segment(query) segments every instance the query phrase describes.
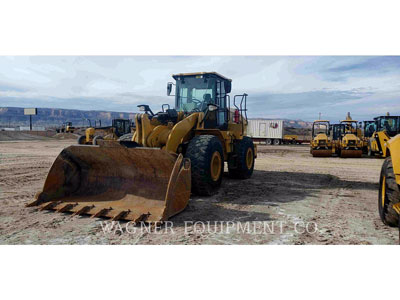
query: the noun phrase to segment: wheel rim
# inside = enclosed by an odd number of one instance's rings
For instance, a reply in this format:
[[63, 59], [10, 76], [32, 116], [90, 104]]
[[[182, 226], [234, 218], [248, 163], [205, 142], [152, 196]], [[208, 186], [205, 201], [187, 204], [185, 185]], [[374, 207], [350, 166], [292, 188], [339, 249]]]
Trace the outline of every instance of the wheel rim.
[[213, 153], [211, 161], [211, 177], [213, 181], [217, 181], [219, 179], [221, 172], [221, 156], [219, 152], [217, 151]]
[[386, 190], [386, 178], [384, 175], [382, 181], [381, 194], [381, 198], [382, 198], [381, 202], [382, 208], [383, 208], [385, 204]]
[[253, 150], [250, 148], [248, 148], [246, 155], [246, 165], [248, 169], [252, 169], [251, 168], [253, 164]]

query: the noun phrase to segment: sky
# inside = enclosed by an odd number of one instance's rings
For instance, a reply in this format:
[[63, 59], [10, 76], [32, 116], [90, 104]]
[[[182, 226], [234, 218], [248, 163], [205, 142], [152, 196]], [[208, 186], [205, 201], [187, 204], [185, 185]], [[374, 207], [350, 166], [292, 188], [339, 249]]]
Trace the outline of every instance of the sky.
[[280, 118], [310, 121], [317, 120], [320, 112], [322, 118], [334, 121], [344, 119], [348, 111], [355, 120], [368, 120], [388, 112], [392, 115], [400, 115], [400, 56], [29, 56], [0, 56], [0, 106], [61, 108], [89, 110], [105, 110], [127, 112], [137, 112], [137, 104], [149, 104], [153, 111], [159, 111], [163, 102], [173, 105], [174, 99], [166, 95], [166, 83], [173, 80], [170, 74], [191, 72], [214, 71], [232, 79], [232, 95], [237, 94], [248, 93], [248, 116], [254, 118]]

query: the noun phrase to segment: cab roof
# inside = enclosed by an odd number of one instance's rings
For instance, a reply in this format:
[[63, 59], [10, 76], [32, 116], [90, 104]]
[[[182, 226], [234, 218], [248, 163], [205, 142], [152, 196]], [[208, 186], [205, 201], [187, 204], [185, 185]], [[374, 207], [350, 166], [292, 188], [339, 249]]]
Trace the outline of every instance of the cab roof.
[[194, 72], [192, 73], [183, 73], [173, 74], [172, 76], [175, 80], [180, 77], [189, 77], [198, 76], [209, 75], [213, 75], [220, 78], [221, 79], [225, 80], [232, 81], [232, 79], [230, 79], [216, 72]]
[[331, 121], [327, 120], [315, 120], [314, 123], [323, 122], [328, 122], [328, 123]]

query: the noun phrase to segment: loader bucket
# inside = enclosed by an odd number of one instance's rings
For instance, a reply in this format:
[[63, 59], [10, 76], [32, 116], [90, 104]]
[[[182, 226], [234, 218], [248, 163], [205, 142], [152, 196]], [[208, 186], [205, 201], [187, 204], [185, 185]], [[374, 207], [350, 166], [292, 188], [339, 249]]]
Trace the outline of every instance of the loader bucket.
[[362, 150], [345, 150], [344, 148], [341, 152], [340, 157], [343, 158], [361, 158], [362, 156]]
[[315, 157], [331, 157], [332, 155], [332, 149], [321, 149], [317, 150], [312, 150], [311, 152], [314, 158]]
[[88, 214], [94, 217], [108, 217], [114, 220], [122, 219], [137, 222], [141, 221], [150, 223], [164, 221], [183, 210], [186, 206], [190, 197], [191, 179], [190, 160], [177, 155], [170, 154], [163, 150], [152, 148], [127, 148], [115, 142], [98, 146], [76, 145], [65, 148], [56, 159], [49, 172], [42, 191], [36, 195], [36, 200], [26, 206], [32, 206], [39, 205], [41, 209], [55, 210], [61, 212], [71, 212], [75, 214]]

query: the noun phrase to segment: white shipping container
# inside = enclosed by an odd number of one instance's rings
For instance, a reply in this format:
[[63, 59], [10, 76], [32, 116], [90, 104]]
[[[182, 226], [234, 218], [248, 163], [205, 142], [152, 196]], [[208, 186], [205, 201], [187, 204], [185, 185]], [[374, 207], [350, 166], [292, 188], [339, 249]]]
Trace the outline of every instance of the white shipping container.
[[282, 140], [284, 135], [283, 120], [273, 120], [253, 119], [249, 119], [247, 129], [247, 135], [254, 138], [277, 139]]
[[[33, 126], [32, 129], [32, 131], [45, 131], [45, 127], [39, 126]], [[22, 131], [30, 131], [30, 127], [29, 126], [23, 127], [25, 126], [20, 126], [19, 130]]]

